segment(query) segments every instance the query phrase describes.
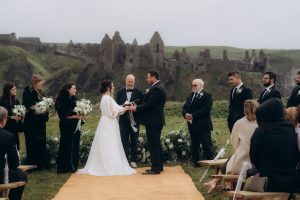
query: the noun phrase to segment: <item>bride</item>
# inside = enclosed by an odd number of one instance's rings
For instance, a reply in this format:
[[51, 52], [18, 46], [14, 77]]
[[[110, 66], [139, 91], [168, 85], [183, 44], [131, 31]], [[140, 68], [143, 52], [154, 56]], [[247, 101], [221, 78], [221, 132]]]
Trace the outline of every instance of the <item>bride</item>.
[[122, 144], [120, 134], [119, 125], [117, 120], [117, 116], [122, 114], [127, 111], [129, 107], [123, 107], [118, 105], [112, 97], [114, 90], [113, 83], [109, 80], [105, 80], [101, 82], [101, 87], [100, 91], [103, 95], [100, 103], [100, 107], [102, 114], [95, 135], [88, 158], [87, 162], [84, 168], [77, 171], [77, 174], [86, 174], [98, 176], [125, 175], [129, 175], [137, 172], [129, 166]]

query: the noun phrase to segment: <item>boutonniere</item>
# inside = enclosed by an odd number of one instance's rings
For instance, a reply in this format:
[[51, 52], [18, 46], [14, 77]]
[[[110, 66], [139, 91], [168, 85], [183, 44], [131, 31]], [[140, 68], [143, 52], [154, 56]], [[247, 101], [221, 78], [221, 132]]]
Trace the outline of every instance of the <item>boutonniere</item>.
[[200, 98], [204, 95], [202, 91], [199, 95], [199, 99]]
[[149, 92], [149, 88], [147, 88], [145, 92], [148, 93]]
[[300, 95], [300, 89], [297, 93], [297, 95]]
[[236, 93], [240, 94], [241, 93], [243, 89], [241, 88], [237, 90]]

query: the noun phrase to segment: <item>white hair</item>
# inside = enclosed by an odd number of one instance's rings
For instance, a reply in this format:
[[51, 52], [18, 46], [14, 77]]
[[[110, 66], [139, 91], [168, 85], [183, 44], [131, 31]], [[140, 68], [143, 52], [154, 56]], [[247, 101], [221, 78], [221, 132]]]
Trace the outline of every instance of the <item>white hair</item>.
[[199, 84], [201, 89], [204, 88], [204, 81], [201, 79], [194, 79], [195, 82], [196, 80]]
[[8, 113], [7, 109], [1, 106], [0, 107], [0, 122], [2, 122], [4, 118], [7, 118]]

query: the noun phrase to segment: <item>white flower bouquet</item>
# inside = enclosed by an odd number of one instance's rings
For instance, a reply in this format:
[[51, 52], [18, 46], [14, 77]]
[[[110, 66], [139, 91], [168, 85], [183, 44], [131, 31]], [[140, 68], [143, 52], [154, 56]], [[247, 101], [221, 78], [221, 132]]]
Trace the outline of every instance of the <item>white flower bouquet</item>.
[[51, 97], [49, 98], [44, 97], [43, 96], [42, 101], [38, 102], [35, 106], [35, 113], [38, 114], [42, 114], [46, 112], [47, 112], [47, 111], [49, 108], [50, 107], [55, 104], [54, 103], [54, 102], [52, 98]]
[[75, 111], [77, 115], [85, 115], [89, 114], [92, 110], [92, 105], [90, 101], [91, 100], [81, 99], [80, 101], [76, 101], [76, 107], [74, 109], [74, 113]]
[[24, 117], [26, 112], [26, 107], [23, 105], [14, 105], [14, 107], [12, 111], [13, 115], [15, 116], [19, 116]]

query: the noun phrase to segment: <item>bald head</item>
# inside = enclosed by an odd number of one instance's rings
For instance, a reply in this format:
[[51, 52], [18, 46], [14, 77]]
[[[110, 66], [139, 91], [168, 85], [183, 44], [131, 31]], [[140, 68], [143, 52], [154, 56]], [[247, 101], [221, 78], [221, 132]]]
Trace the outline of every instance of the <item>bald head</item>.
[[128, 75], [127, 75], [125, 80], [126, 88], [129, 89], [133, 89], [135, 84], [135, 76], [131, 74], [130, 74]]
[[195, 92], [200, 92], [200, 90], [202, 90], [204, 86], [204, 83], [202, 79], [194, 79], [192, 82], [192, 91]]

